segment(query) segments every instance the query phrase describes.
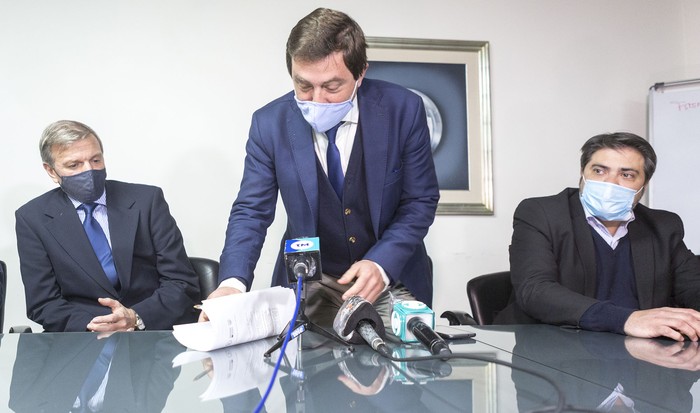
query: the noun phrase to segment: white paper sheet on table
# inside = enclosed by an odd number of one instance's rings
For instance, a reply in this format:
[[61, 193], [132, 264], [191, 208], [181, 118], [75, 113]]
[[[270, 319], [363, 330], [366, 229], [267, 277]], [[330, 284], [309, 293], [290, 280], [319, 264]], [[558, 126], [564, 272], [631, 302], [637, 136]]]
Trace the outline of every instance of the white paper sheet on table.
[[281, 333], [290, 321], [294, 313], [295, 301], [294, 290], [278, 286], [241, 294], [236, 294], [203, 301], [202, 309], [207, 315], [210, 321], [206, 322], [175, 325], [173, 329], [174, 336], [180, 343], [189, 348], [200, 351], [208, 351], [233, 345], [257, 340]]

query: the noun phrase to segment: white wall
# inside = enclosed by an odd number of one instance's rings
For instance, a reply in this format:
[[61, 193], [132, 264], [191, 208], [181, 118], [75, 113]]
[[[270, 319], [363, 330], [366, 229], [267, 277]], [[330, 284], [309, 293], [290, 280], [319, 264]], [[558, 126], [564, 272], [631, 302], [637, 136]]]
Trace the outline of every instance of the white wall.
[[[552, 194], [577, 183], [579, 146], [590, 136], [606, 131], [627, 130], [646, 136], [646, 98], [648, 87], [655, 82], [700, 77], [697, 28], [700, 9], [693, 1], [574, 0], [448, 0], [437, 2], [395, 0], [342, 2], [338, 0], [293, 2], [165, 0], [139, 1], [70, 0], [25, 2], [0, 0], [0, 151], [3, 166], [0, 182], [0, 256], [10, 267], [6, 325], [27, 324], [14, 232], [14, 211], [26, 201], [54, 187], [42, 168], [36, 144], [44, 127], [56, 119], [78, 119], [92, 126], [104, 141], [109, 178], [161, 186], [184, 235], [188, 254], [219, 259], [229, 210], [239, 185], [250, 114], [258, 107], [292, 88], [283, 62], [286, 37], [297, 20], [319, 5], [340, 8], [355, 18], [369, 36], [401, 37], [490, 41], [491, 59], [495, 216], [438, 216], [426, 240], [436, 271], [434, 309], [439, 313], [448, 308], [468, 308], [463, 286], [471, 276], [508, 268], [507, 247], [510, 239], [512, 211], [524, 197]], [[280, 210], [257, 270], [255, 288], [267, 287], [284, 221]]]

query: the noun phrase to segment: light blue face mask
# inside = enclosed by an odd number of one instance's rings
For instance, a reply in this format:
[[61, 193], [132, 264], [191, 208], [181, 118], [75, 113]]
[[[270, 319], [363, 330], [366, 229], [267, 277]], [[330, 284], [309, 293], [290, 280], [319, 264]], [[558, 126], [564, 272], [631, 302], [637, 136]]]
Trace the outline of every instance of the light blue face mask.
[[638, 191], [611, 183], [592, 180], [588, 182], [583, 176], [584, 187], [580, 197], [583, 206], [589, 214], [603, 221], [628, 221], [632, 216], [632, 211], [635, 197], [644, 187], [640, 188]]
[[312, 127], [316, 132], [325, 132], [338, 124], [353, 107], [353, 101], [358, 83], [356, 80], [353, 92], [348, 100], [337, 103], [321, 103], [310, 101], [301, 101], [295, 96], [295, 100], [304, 118]]

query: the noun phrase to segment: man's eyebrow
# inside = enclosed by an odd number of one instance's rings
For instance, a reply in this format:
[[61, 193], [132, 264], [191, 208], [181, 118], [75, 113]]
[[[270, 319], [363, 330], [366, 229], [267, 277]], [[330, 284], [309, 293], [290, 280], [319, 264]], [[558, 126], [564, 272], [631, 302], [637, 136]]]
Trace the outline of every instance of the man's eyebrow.
[[[326, 81], [321, 84], [322, 87], [328, 86], [329, 84], [336, 83], [344, 83], [344, 79], [343, 79], [339, 77], [334, 77]], [[294, 82], [301, 84], [308, 85], [312, 85], [312, 83], [305, 79], [299, 76], [295, 75], [293, 78]]]
[[294, 82], [301, 84], [310, 84], [310, 82], [309, 82], [305, 79], [296, 75], [293, 78]]
[[605, 169], [608, 170], [611, 168], [607, 166], [602, 164], [594, 163], [596, 164], [591, 164], [591, 168], [595, 168], [594, 167]]

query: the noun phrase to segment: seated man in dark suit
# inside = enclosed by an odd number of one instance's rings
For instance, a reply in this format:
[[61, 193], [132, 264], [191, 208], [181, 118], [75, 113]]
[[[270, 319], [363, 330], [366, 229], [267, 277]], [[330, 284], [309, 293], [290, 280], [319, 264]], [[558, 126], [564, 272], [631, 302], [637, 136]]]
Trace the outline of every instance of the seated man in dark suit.
[[73, 121], [59, 121], [47, 126], [40, 141], [40, 150], [44, 168], [53, 181], [61, 186], [33, 199], [16, 211], [16, 231], [22, 278], [25, 288], [28, 317], [43, 326], [46, 331], [118, 331], [171, 329], [174, 324], [196, 321], [193, 305], [199, 298], [198, 280], [189, 262], [179, 230], [160, 189], [156, 187], [105, 180], [106, 174], [102, 143], [96, 133], [86, 125]]
[[683, 243], [684, 230], [681, 219], [675, 213], [651, 209], [638, 203], [656, 168], [656, 155], [650, 144], [639, 136], [627, 132], [594, 136], [582, 146], [580, 188], [569, 188], [554, 196], [523, 200], [515, 211], [510, 256], [511, 274], [514, 290], [512, 301], [497, 317], [497, 323], [521, 323], [534, 322], [576, 326], [587, 330], [608, 331], [640, 337], [664, 336], [681, 341], [685, 337], [697, 342], [700, 331], [700, 283], [700, 262]]

